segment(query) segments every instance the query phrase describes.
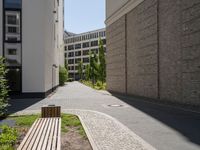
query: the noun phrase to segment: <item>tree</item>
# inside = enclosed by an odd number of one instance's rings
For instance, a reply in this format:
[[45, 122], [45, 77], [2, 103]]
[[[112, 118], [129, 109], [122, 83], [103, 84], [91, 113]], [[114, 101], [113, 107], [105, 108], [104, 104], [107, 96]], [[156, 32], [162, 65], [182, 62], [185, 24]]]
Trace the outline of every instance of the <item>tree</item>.
[[98, 77], [98, 58], [95, 52], [91, 52], [90, 55], [90, 71], [91, 69], [90, 73], [93, 85], [94, 87], [94, 84], [96, 81]]
[[88, 82], [91, 78], [91, 69], [90, 64], [88, 64], [86, 65], [85, 74], [85, 78]]
[[68, 73], [68, 63], [66, 58], [65, 61], [65, 66], [66, 70], [67, 80], [68, 81], [69, 74]]
[[6, 78], [6, 74], [7, 72], [6, 67], [4, 62], [4, 58], [0, 57], [0, 117], [1, 117], [5, 116], [7, 112], [8, 102], [8, 87]]
[[83, 62], [81, 60], [78, 64], [78, 70], [79, 76], [82, 81], [83, 78]]
[[67, 80], [67, 71], [65, 67], [59, 66], [59, 83], [62, 87], [64, 85]]
[[103, 42], [101, 38], [99, 40], [99, 78], [103, 85], [104, 81], [105, 83], [106, 77], [106, 66], [105, 55], [104, 51]]

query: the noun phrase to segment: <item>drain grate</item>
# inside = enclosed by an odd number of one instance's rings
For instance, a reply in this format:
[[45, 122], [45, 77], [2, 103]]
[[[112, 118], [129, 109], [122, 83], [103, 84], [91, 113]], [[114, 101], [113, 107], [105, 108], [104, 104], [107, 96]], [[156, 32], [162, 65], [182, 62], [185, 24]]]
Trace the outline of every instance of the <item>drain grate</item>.
[[107, 105], [110, 107], [123, 107], [123, 105], [115, 104], [111, 104], [113, 105]]

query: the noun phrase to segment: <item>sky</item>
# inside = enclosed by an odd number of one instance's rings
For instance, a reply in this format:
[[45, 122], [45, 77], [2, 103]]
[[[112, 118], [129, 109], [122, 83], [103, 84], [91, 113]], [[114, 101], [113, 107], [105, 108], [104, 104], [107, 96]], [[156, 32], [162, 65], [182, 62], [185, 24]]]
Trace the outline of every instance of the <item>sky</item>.
[[105, 20], [105, 0], [65, 0], [65, 30], [75, 33], [81, 33], [89, 31], [98, 29], [106, 27], [105, 26], [104, 22]]

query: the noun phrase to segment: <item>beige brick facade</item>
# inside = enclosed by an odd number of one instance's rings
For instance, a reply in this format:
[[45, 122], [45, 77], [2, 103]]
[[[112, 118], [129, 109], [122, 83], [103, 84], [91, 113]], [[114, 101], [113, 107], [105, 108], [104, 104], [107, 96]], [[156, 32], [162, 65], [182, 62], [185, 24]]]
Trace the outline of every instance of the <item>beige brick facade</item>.
[[200, 16], [200, 0], [145, 0], [118, 20], [107, 27], [107, 78], [108, 90], [121, 93], [159, 99], [163, 101], [171, 101], [184, 104], [200, 105]]

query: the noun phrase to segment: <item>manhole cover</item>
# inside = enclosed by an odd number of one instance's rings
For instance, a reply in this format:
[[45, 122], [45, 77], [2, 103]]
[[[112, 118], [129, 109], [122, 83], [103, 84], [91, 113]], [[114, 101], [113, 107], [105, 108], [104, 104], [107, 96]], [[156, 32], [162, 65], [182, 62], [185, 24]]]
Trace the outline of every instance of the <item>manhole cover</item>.
[[107, 105], [110, 107], [123, 107], [123, 105], [115, 104], [111, 104], [113, 105]]

